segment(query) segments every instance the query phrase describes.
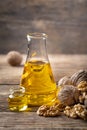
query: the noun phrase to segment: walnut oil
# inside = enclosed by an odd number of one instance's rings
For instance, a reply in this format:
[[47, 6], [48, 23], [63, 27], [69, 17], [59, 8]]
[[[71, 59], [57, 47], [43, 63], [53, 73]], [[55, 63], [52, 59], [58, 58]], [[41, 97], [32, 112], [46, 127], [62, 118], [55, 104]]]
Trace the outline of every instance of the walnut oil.
[[27, 102], [27, 98], [24, 92], [24, 88], [22, 87], [18, 88], [13, 88], [11, 89], [11, 93], [9, 95], [8, 99], [9, 109], [12, 111], [18, 111], [16, 112], [25, 111], [28, 107]]
[[28, 100], [28, 104], [32, 106], [40, 106], [40, 105], [54, 102], [56, 99], [57, 91], [56, 84], [54, 80], [50, 65], [50, 63], [44, 61], [40, 61], [34, 60], [35, 61], [30, 61], [26, 62], [24, 66], [24, 70], [22, 76], [21, 82], [21, 86], [25, 87], [26, 93]]

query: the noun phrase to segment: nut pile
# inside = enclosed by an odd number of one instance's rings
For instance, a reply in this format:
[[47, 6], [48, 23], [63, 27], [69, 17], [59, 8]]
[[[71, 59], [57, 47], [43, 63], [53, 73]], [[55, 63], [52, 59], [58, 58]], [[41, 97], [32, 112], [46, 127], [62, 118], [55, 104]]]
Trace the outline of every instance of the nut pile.
[[58, 94], [58, 98], [60, 101], [60, 103], [56, 103], [51, 106], [44, 105], [39, 108], [37, 112], [38, 115], [47, 117], [50, 116], [58, 116], [62, 114], [60, 113], [62, 113], [67, 116], [73, 118], [80, 118], [86, 120], [87, 120], [87, 71], [83, 70], [81, 70], [75, 73], [70, 77], [64, 76], [66, 77], [61, 78], [58, 83], [58, 86], [61, 86], [61, 88]]
[[87, 81], [82, 81], [76, 86], [79, 92], [79, 98], [77, 99], [79, 99], [77, 104], [74, 104], [74, 106], [66, 106], [64, 112], [65, 115], [72, 118], [81, 118], [85, 120], [87, 120]]

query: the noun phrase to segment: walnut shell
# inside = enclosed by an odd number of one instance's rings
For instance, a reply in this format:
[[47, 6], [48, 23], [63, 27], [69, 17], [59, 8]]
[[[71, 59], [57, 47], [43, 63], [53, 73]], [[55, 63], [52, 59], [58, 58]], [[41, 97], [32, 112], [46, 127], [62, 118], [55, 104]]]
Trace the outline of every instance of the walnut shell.
[[19, 52], [15, 51], [10, 51], [7, 55], [7, 61], [10, 65], [15, 66], [17, 66], [21, 64], [22, 60], [23, 59], [21, 54]]
[[76, 86], [82, 81], [87, 81], [87, 71], [83, 70], [79, 70], [78, 72], [74, 73], [71, 77], [71, 81], [74, 86]]
[[58, 83], [58, 86], [70, 85], [71, 83], [70, 77], [66, 76], [65, 76], [61, 78]]
[[71, 85], [66, 85], [59, 91], [58, 95], [58, 99], [62, 102], [61, 103], [67, 106], [68, 105], [72, 105], [76, 103], [77, 101], [78, 103], [79, 97], [79, 92], [77, 88], [75, 86]]

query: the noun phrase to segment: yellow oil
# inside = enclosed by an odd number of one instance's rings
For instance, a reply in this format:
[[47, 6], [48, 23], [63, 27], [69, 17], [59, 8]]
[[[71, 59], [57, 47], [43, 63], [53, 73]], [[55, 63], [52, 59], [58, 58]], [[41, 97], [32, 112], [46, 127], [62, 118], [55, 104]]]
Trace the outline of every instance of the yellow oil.
[[40, 106], [40, 105], [49, 103], [49, 104], [55, 101], [56, 100], [57, 90], [56, 84], [54, 80], [50, 65], [51, 64], [41, 61], [30, 61], [26, 63], [25, 62], [24, 70], [22, 76], [21, 82], [21, 86], [25, 87], [26, 93], [28, 100], [28, 104], [32, 106]]
[[25, 95], [19, 91], [15, 91], [12, 95], [11, 93], [8, 98], [9, 108], [11, 111], [25, 111], [28, 107], [27, 103], [27, 99], [26, 95]]

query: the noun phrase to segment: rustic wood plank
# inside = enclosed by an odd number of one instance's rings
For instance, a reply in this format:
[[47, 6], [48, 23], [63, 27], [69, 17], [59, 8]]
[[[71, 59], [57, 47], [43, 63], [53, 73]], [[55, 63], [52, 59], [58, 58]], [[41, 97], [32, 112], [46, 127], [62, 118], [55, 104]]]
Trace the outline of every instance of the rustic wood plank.
[[24, 130], [24, 129], [29, 130], [27, 129], [31, 130], [35, 129], [35, 130], [39, 129], [37, 130], [51, 130], [49, 129], [54, 130], [87, 130], [87, 124], [86, 124], [87, 122], [86, 122], [79, 120], [68, 119], [65, 117], [59, 117], [51, 118], [37, 117], [39, 116], [35, 114], [37, 113], [31, 112], [33, 113], [29, 112], [25, 113], [21, 113], [7, 112], [9, 113], [5, 112], [2, 112], [3, 115], [0, 114], [0, 115], [3, 119], [3, 123], [1, 120], [0, 123], [0, 129], [7, 130], [21, 130], [19, 129]]

